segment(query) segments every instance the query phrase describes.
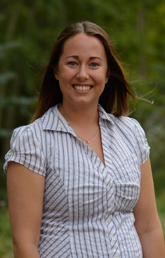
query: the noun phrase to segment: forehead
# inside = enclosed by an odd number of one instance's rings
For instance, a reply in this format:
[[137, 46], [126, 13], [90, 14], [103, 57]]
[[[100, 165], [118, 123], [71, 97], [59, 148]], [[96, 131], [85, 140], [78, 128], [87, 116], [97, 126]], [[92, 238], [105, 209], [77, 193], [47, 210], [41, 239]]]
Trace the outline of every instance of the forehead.
[[63, 56], [66, 55], [76, 55], [80, 56], [81, 55], [86, 56], [84, 55], [97, 56], [101, 56], [105, 58], [106, 58], [106, 55], [104, 47], [101, 41], [97, 38], [93, 36], [90, 36], [84, 33], [80, 33], [76, 35], [71, 37], [65, 41], [63, 48]]

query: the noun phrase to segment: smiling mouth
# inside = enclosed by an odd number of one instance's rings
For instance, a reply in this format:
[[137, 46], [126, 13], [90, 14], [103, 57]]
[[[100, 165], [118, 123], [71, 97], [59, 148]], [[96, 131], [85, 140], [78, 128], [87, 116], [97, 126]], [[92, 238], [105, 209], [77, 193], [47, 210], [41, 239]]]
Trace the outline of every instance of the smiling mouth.
[[79, 91], [86, 91], [91, 89], [93, 87], [91, 86], [81, 86], [73, 85], [73, 88]]

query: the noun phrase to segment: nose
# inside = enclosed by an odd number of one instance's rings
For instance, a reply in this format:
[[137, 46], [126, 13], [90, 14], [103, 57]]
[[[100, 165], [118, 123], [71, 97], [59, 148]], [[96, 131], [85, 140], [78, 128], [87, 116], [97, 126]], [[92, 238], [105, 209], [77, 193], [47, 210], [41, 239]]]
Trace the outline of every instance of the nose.
[[83, 65], [81, 65], [77, 74], [77, 78], [82, 81], [83, 81], [89, 78], [89, 76], [87, 72], [86, 67]]

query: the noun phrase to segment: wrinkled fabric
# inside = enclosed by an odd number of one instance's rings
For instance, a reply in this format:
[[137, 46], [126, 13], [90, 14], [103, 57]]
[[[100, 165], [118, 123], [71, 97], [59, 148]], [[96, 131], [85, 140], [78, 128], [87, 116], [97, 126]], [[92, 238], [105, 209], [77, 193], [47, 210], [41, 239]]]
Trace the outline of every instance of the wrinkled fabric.
[[40, 235], [40, 240], [38, 249], [41, 258], [120, 258], [142, 258], [142, 247], [134, 225], [135, 220], [133, 210], [139, 198], [141, 173], [140, 166], [149, 158], [149, 147], [143, 130], [136, 120], [128, 117], [122, 117], [118, 118], [108, 113], [99, 105], [98, 107], [99, 115], [99, 124], [101, 132], [103, 152], [104, 153], [105, 167], [93, 150], [78, 138], [72, 128], [59, 111], [57, 106], [50, 108], [43, 116], [27, 126], [20, 127], [14, 130], [11, 140], [11, 148], [5, 157], [6, 161], [4, 168], [6, 173], [8, 162], [14, 161], [23, 165], [29, 169], [45, 177], [45, 187], [41, 228]]

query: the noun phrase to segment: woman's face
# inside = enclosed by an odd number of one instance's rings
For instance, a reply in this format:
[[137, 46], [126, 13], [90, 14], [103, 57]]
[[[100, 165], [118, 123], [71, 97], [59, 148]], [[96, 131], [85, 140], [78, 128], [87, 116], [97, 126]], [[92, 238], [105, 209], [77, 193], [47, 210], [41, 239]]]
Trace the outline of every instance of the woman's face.
[[93, 36], [89, 36], [84, 33], [81, 33], [66, 40], [64, 44], [63, 51], [59, 61], [58, 68], [54, 68], [54, 73], [57, 80], [59, 80], [59, 84], [63, 95], [63, 105], [72, 106], [74, 107], [79, 106], [84, 107], [82, 106], [94, 105], [98, 104], [99, 98], [104, 89], [106, 83], [109, 77], [109, 73], [107, 71], [107, 60], [105, 50], [103, 44], [97, 38]]

